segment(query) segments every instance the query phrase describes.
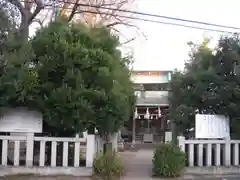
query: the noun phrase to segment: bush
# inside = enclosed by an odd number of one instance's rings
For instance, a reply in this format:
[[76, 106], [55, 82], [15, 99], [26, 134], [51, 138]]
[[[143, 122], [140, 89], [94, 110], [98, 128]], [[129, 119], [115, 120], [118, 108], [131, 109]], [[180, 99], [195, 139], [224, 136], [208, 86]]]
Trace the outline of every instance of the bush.
[[186, 157], [185, 153], [181, 151], [179, 147], [173, 144], [169, 143], [170, 144], [163, 144], [156, 148], [153, 158], [153, 175], [159, 177], [176, 177], [180, 176], [185, 166], [185, 163]]
[[95, 175], [103, 180], [107, 180], [120, 179], [120, 178], [123, 174], [124, 171], [124, 167], [123, 163], [120, 158], [115, 151], [111, 152], [108, 152], [99, 154], [95, 157], [93, 165]]

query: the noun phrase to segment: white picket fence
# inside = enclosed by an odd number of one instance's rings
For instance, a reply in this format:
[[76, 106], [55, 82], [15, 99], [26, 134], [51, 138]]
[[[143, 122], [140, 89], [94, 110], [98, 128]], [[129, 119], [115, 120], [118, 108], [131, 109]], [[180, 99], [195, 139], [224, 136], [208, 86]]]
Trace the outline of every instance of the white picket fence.
[[[32, 135], [26, 136], [0, 136], [1, 157], [0, 160], [2, 166], [9, 166], [9, 162], [12, 167], [17, 167], [22, 165], [21, 162], [24, 161], [24, 166], [29, 167], [37, 167], [35, 166], [44, 167], [58, 167], [56, 166], [65, 167], [73, 167], [77, 168], [80, 167], [81, 159], [85, 159], [85, 167], [92, 167], [95, 153], [95, 135], [89, 135], [85, 138], [74, 137], [74, 138], [45, 137], [36, 137]], [[69, 159], [71, 159], [71, 163], [69, 163]]]
[[185, 139], [185, 137], [180, 136], [178, 137], [179, 147], [180, 147], [182, 151], [186, 152], [187, 156], [187, 166], [192, 167], [197, 167], [208, 166], [206, 167], [215, 166], [238, 166], [240, 161], [239, 156], [239, 148], [240, 140], [232, 140], [228, 139], [224, 140], [195, 140], [197, 139], [189, 140]]

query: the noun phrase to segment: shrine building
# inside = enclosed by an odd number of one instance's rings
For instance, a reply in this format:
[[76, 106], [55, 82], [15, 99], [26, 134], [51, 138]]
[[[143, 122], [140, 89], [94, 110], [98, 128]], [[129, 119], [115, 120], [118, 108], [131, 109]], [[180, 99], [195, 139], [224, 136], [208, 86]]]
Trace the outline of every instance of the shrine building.
[[171, 79], [171, 75], [172, 71], [133, 71], [131, 79], [134, 83], [135, 88], [135, 92], [137, 99], [134, 115], [130, 121], [125, 125], [126, 130], [123, 134], [125, 141], [135, 144], [136, 143], [159, 143], [164, 141], [165, 132], [170, 130], [170, 125], [168, 116], [169, 100], [168, 102], [169, 92], [169, 83]]

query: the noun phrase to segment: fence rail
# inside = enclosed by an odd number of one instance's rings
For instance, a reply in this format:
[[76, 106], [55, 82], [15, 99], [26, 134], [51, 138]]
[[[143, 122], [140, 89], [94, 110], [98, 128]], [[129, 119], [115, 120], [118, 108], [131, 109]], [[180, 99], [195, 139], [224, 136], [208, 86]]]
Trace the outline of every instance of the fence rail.
[[58, 166], [63, 167], [78, 167], [83, 166], [88, 167], [92, 167], [93, 158], [95, 151], [95, 140], [94, 135], [89, 135], [85, 138], [81, 138], [77, 137], [71, 138], [47, 137], [34, 137], [33, 134], [30, 134], [26, 136], [0, 136], [0, 164], [4, 166], [10, 165], [15, 166], [19, 166], [24, 165], [28, 167], [37, 166], [43, 167], [47, 166], [54, 167]]
[[179, 146], [181, 150], [187, 153], [187, 160], [186, 164], [191, 167], [198, 166], [200, 167], [205, 166], [238, 166], [240, 161], [239, 148], [240, 140], [232, 140], [228, 139], [224, 140], [186, 140], [184, 136], [183, 138], [182, 136], [178, 138], [179, 142]]

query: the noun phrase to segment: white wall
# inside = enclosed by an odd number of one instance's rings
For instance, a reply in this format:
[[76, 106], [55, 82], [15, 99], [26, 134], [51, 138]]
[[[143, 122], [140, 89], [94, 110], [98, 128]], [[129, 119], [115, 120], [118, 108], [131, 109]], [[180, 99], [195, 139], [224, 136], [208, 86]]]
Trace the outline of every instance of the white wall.
[[158, 98], [167, 97], [168, 95], [168, 91], [145, 91], [145, 98], [156, 98], [154, 97]]
[[166, 75], [161, 75], [157, 76], [157, 75], [154, 76], [140, 75], [135, 74], [131, 76], [131, 81], [132, 79], [133, 83], [140, 84], [144, 84], [159, 83], [167, 83], [168, 81], [168, 76]]
[[135, 95], [139, 98], [141, 98], [141, 92], [144, 97], [142, 98], [163, 98], [168, 97], [169, 93], [168, 91], [145, 91], [143, 92], [139, 91], [135, 91]]

